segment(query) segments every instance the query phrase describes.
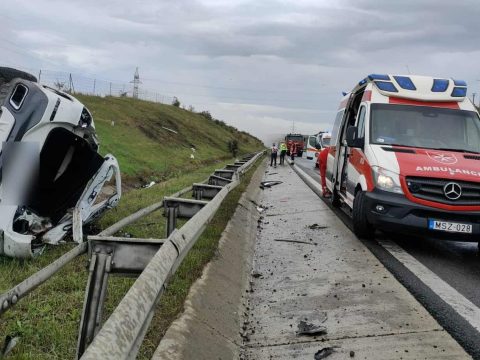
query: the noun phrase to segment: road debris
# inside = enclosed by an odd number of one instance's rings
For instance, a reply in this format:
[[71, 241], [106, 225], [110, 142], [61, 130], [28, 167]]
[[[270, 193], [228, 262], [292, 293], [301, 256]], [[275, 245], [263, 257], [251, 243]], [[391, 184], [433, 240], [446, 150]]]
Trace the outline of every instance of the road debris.
[[156, 184], [155, 181], [152, 181], [148, 184], [142, 185], [142, 188], [147, 189], [151, 187]]
[[335, 350], [333, 347], [325, 347], [318, 351], [314, 354], [314, 360], [319, 360], [324, 359], [329, 356], [336, 351]]
[[275, 175], [279, 173], [275, 172], [274, 173], [270, 173], [267, 175]]
[[178, 132], [172, 129], [168, 128], [164, 126], [162, 126], [163, 129], [175, 134], [178, 134]]
[[317, 243], [313, 242], [309, 242], [300, 240], [288, 239], [274, 239], [274, 241], [281, 242], [298, 243], [313, 245], [318, 245]]
[[259, 213], [261, 213], [267, 209], [267, 208], [260, 205], [256, 205], [258, 206], [256, 208]]
[[349, 354], [350, 356], [352, 359], [355, 355], [355, 352], [352, 350], [352, 352], [351, 350]]
[[5, 358], [13, 349], [16, 346], [20, 339], [20, 337], [7, 335], [3, 346], [0, 352], [0, 359]]
[[298, 328], [297, 333], [299, 335], [318, 335], [325, 334], [327, 333], [327, 329], [325, 326], [317, 324], [309, 323], [305, 321], [301, 320], [303, 321], [300, 321], [297, 327]]
[[307, 227], [310, 229], [314, 230], [321, 229], [325, 229], [329, 227], [327, 226], [318, 225], [317, 223], [315, 223]]
[[284, 183], [281, 181], [262, 181], [260, 187], [262, 189], [267, 188], [271, 188], [269, 187], [276, 185]]
[[254, 278], [258, 278], [263, 276], [264, 275], [258, 272], [254, 271], [253, 273], [252, 271], [252, 277]]

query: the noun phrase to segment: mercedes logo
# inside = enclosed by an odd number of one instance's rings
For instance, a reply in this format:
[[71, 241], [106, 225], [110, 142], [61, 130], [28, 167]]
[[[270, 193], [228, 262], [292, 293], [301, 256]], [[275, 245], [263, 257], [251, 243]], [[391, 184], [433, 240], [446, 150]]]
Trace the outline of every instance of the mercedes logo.
[[455, 200], [459, 199], [462, 193], [462, 189], [460, 185], [459, 184], [454, 182], [450, 182], [445, 185], [443, 189], [446, 198], [451, 200]]

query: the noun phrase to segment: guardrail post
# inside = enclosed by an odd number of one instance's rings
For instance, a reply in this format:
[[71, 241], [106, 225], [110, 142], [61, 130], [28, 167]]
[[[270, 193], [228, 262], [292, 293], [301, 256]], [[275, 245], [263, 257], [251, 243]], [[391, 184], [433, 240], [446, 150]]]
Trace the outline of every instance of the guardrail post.
[[172, 232], [176, 229], [176, 223], [178, 215], [178, 209], [179, 205], [178, 204], [174, 204], [174, 205], [166, 207], [167, 222], [166, 237], [168, 238]]
[[203, 196], [203, 189], [195, 189], [195, 199], [198, 200], [202, 200]]
[[93, 340], [100, 327], [102, 316], [103, 308], [107, 287], [108, 276], [110, 271], [111, 257], [111, 251], [103, 252], [100, 248], [95, 248], [91, 257], [89, 272], [90, 272], [88, 280], [80, 326], [77, 348], [77, 358], [80, 358], [88, 346]]

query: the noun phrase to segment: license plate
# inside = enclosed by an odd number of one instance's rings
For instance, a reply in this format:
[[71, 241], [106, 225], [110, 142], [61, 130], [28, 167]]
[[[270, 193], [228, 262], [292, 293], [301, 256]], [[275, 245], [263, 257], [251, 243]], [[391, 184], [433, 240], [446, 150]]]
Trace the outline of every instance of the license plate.
[[470, 224], [459, 223], [443, 221], [429, 219], [428, 224], [429, 229], [434, 230], [450, 232], [459, 233], [472, 233], [473, 229], [472, 225]]

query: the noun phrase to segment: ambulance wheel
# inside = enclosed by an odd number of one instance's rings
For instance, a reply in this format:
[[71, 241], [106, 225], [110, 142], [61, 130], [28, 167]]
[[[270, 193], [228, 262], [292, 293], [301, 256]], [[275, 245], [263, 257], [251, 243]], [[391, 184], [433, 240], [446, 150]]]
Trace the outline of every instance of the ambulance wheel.
[[353, 204], [353, 209], [352, 213], [354, 233], [360, 238], [368, 239], [372, 239], [374, 237], [375, 229], [368, 221], [367, 216], [367, 210], [365, 204], [365, 191], [359, 191], [355, 196]]
[[16, 78], [21, 78], [28, 81], [37, 82], [37, 78], [34, 76], [30, 74], [16, 69], [5, 67], [0, 67], [0, 85], [2, 85], [11, 81]]

